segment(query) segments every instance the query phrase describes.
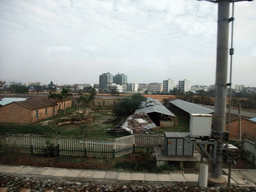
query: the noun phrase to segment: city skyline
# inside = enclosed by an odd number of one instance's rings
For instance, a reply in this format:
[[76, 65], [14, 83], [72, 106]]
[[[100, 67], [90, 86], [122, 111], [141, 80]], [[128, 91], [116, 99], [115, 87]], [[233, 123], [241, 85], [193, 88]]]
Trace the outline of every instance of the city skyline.
[[[153, 1], [149, 0], [119, 0], [108, 0], [104, 1], [94, 0], [85, 1], [77, 0], [55, 0], [35, 1], [22, 0], [18, 1], [0, 1], [1, 18], [0, 45], [1, 50], [0, 55], [0, 80], [4, 81], [35, 82], [41, 82], [48, 85], [51, 80], [56, 84], [97, 83], [100, 74], [111, 70], [113, 74], [124, 73], [129, 77], [129, 83], [141, 83], [160, 82], [171, 77], [176, 85], [179, 80], [188, 79], [192, 85], [215, 85], [217, 18], [217, 4], [201, 1], [181, 0], [174, 3], [166, 0]], [[256, 31], [256, 2], [251, 2], [235, 3], [234, 43], [235, 53], [233, 59], [233, 85], [255, 86], [256, 56], [256, 40], [254, 31]]]

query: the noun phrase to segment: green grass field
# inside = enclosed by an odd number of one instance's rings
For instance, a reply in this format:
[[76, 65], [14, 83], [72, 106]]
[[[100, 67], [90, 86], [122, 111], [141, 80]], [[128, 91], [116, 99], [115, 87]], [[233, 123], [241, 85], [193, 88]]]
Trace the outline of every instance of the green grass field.
[[[52, 122], [47, 125], [41, 125], [40, 123], [32, 124], [21, 125], [17, 124], [0, 124], [0, 135], [4, 135], [8, 133], [11, 134], [32, 134], [54, 136], [58, 135], [63, 136], [77, 137], [96, 138], [113, 138], [123, 136], [127, 134], [123, 134], [113, 135], [108, 133], [108, 129], [113, 127], [120, 123], [123, 119], [116, 120], [110, 110], [96, 110], [91, 112], [92, 122], [88, 123], [63, 125], [58, 127], [56, 125], [53, 121], [60, 122], [58, 115], [48, 120], [52, 120]], [[167, 131], [172, 132], [189, 132], [189, 120], [180, 114], [174, 112], [178, 119], [178, 124], [175, 128], [167, 127], [163, 127], [151, 130], [154, 133], [162, 134]], [[69, 117], [76, 118], [82, 118], [71, 113], [79, 109], [76, 107], [72, 107], [66, 112]]]

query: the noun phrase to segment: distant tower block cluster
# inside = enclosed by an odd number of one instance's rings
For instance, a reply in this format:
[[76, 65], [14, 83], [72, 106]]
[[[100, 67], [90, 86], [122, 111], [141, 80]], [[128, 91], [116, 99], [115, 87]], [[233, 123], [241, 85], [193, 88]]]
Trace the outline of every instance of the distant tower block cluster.
[[127, 80], [127, 76], [125, 74], [121, 73], [122, 74], [116, 74], [114, 77], [111, 73], [107, 72], [109, 73], [104, 73], [99, 76], [99, 85], [101, 92], [108, 92], [112, 90], [113, 89], [117, 90], [118, 92], [122, 92], [127, 90], [127, 84], [128, 86]]

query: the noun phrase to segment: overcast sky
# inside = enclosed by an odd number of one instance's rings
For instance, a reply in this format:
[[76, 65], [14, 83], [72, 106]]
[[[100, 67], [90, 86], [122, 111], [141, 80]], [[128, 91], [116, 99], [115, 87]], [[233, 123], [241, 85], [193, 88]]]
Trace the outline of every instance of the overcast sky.
[[[57, 84], [90, 83], [99, 83], [99, 75], [105, 72], [109, 72], [113, 74], [122, 73], [127, 74], [129, 83], [140, 83], [161, 82], [165, 79], [172, 78], [176, 85], [180, 79], [188, 79], [191, 84], [211, 85], [215, 84], [217, 21], [217, 4], [194, 0], [66, 0], [0, 0], [0, 80], [23, 82], [40, 82], [47, 85], [52, 81]], [[240, 2], [235, 4], [235, 27], [234, 42], [235, 52], [233, 66], [233, 84], [243, 84], [247, 86], [256, 86], [256, 2]]]

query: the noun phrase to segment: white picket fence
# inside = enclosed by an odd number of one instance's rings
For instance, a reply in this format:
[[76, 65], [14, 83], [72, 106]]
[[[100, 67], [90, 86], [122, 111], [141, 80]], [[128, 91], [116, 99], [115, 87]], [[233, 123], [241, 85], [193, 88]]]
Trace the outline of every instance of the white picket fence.
[[21, 152], [25, 153], [38, 154], [42, 154], [44, 149], [47, 147], [47, 143], [50, 144], [58, 148], [58, 154], [64, 156], [83, 156], [87, 157], [108, 158], [118, 157], [126, 154], [131, 153], [133, 147], [134, 141], [134, 137], [133, 135], [115, 139], [90, 139], [82, 138], [60, 137], [49, 137], [34, 135], [11, 135], [0, 138], [0, 145], [9, 147], [14, 148], [18, 148]]
[[140, 134], [142, 135], [135, 135], [135, 143], [136, 147], [156, 147], [163, 146], [164, 144], [164, 135], [146, 135]]
[[36, 154], [42, 154], [44, 149], [47, 147], [47, 144], [51, 144], [56, 147], [57, 147], [58, 155], [65, 156], [80, 156], [100, 158], [113, 158], [122, 156], [134, 152], [135, 147], [145, 147], [143, 148], [158, 146], [163, 146], [164, 137], [161, 135], [133, 135], [112, 139], [93, 139], [83, 138], [61, 137], [49, 137], [37, 135], [8, 135], [0, 138], [0, 145], [9, 147], [14, 148], [18, 148], [21, 152], [25, 153]]

